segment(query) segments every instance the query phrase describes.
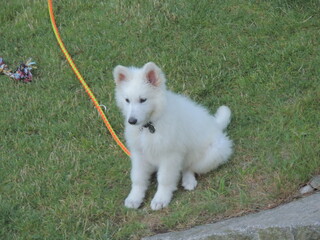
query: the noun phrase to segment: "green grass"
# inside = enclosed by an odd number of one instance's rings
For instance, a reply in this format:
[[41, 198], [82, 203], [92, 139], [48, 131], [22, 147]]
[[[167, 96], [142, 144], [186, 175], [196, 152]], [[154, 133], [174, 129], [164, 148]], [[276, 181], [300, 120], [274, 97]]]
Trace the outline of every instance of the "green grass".
[[207, 107], [213, 114], [219, 105], [226, 104], [233, 110], [233, 119], [228, 131], [235, 144], [235, 152], [229, 163], [211, 173], [199, 177], [199, 185], [195, 191], [187, 192], [179, 188], [167, 209], [155, 212], [148, 207], [156, 186], [154, 180], [142, 209], [129, 211], [122, 204], [130, 189], [130, 161], [113, 141], [85, 93], [70, 69], [58, 47], [51, 29], [46, 2], [38, 0], [12, 0], [0, 5], [0, 54], [12, 68], [30, 56], [39, 64], [31, 84], [16, 83], [4, 76], [0, 76], [0, 239], [135, 239], [161, 232], [184, 229], [192, 226], [273, 206], [291, 198], [299, 187], [320, 171], [319, 157], [320, 115], [320, 44], [320, 1], [282, 1], [278, 0], [262, 1], [209, 1], [205, 0], [191, 1], [108, 1], [94, 0], [54, 1], [56, 19], [67, 48], [100, 102], [108, 107], [107, 113], [116, 132], [123, 139], [123, 120], [115, 105], [112, 70], [117, 64], [141, 66], [148, 61], [154, 61], [166, 72], [170, 89], [188, 96]]

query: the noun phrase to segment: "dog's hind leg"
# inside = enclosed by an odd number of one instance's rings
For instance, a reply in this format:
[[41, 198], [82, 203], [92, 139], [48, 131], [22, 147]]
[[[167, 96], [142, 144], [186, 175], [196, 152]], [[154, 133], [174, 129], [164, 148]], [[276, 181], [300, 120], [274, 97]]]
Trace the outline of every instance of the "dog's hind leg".
[[195, 177], [195, 173], [189, 170], [187, 170], [183, 172], [182, 177], [182, 187], [183, 185], [184, 189], [189, 190], [193, 190], [197, 185], [197, 181]]
[[199, 174], [207, 173], [208, 172], [216, 168], [227, 161], [231, 155], [232, 153], [232, 141], [223, 133], [221, 133], [221, 135], [215, 138], [211, 144], [209, 146], [202, 160], [199, 161], [192, 165], [191, 169], [195, 172]]

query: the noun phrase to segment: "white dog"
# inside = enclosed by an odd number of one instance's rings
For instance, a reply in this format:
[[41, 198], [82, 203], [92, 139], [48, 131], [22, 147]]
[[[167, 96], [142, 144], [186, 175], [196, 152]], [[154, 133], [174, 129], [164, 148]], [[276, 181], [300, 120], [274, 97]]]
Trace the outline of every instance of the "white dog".
[[185, 97], [174, 93], [166, 89], [166, 79], [160, 68], [150, 61], [141, 68], [117, 66], [113, 73], [116, 85], [116, 98], [117, 104], [125, 116], [125, 137], [131, 154], [132, 166], [131, 175], [132, 189], [125, 201], [125, 206], [129, 208], [138, 208], [143, 202], [151, 174], [157, 171], [158, 189], [151, 203], [152, 210], [158, 210], [167, 206], [171, 200], [173, 193], [176, 189], [182, 172], [182, 186], [188, 190], [193, 190], [197, 184], [195, 173], [200, 174], [207, 172], [226, 162], [232, 153], [232, 142], [223, 131], [230, 122], [231, 112], [229, 108], [222, 105], [214, 116], [209, 115], [208, 111]]

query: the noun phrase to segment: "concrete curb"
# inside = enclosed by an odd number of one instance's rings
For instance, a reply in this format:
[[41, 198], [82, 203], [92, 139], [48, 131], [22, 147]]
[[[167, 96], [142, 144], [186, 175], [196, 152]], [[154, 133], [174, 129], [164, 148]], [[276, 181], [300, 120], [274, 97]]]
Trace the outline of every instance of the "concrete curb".
[[288, 240], [320, 240], [320, 193], [315, 193], [315, 194], [305, 197], [269, 210], [265, 210], [258, 213], [250, 214], [245, 216], [233, 218], [212, 224], [195, 227], [185, 231], [166, 233], [144, 238], [141, 240], [232, 240], [263, 240], [275, 239]]

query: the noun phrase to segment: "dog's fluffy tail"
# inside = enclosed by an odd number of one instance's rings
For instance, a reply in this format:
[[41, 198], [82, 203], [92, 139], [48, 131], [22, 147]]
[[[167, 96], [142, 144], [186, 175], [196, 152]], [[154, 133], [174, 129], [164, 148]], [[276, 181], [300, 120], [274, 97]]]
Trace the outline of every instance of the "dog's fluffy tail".
[[231, 118], [231, 110], [226, 106], [220, 106], [217, 111], [215, 115], [215, 119], [218, 126], [223, 130], [227, 127], [230, 122]]

